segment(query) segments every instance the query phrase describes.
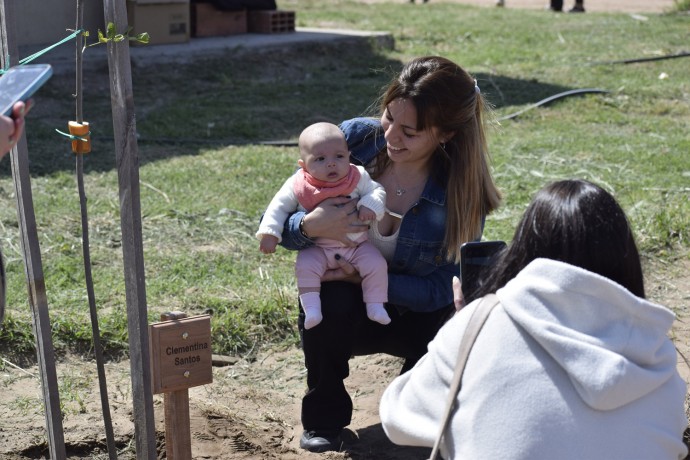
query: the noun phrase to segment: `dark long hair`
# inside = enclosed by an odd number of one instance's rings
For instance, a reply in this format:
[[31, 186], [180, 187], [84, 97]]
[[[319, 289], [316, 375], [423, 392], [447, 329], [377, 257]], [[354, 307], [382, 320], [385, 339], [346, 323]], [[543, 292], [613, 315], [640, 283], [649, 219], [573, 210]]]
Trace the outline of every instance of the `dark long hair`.
[[597, 185], [584, 180], [566, 180], [548, 184], [536, 194], [519, 223], [512, 242], [502, 254], [478, 290], [478, 296], [494, 292], [516, 276], [525, 267], [536, 258], [548, 258], [580, 267], [605, 277], [621, 285], [638, 297], [645, 297], [642, 269], [639, 255], [629, 223], [623, 211], [612, 195]]

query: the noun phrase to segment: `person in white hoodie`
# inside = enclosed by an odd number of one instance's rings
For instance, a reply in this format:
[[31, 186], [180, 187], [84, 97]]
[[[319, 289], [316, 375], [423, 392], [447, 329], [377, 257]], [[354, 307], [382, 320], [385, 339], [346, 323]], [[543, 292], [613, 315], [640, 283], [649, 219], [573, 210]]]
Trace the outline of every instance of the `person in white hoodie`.
[[384, 392], [380, 405], [381, 424], [390, 440], [396, 444], [433, 447], [458, 355], [459, 344], [471, 315], [483, 295], [495, 292], [500, 299], [478, 336], [467, 361], [460, 390], [440, 450], [444, 459], [579, 460], [679, 460], [688, 455], [682, 436], [688, 424], [684, 409], [686, 385], [676, 370], [676, 349], [667, 335], [674, 320], [674, 312], [646, 300], [639, 256], [626, 215], [612, 196], [597, 185], [580, 179], [552, 183], [537, 193], [518, 226], [512, 242], [502, 254], [477, 291], [478, 299], [463, 308], [443, 326], [415, 367], [394, 380]]

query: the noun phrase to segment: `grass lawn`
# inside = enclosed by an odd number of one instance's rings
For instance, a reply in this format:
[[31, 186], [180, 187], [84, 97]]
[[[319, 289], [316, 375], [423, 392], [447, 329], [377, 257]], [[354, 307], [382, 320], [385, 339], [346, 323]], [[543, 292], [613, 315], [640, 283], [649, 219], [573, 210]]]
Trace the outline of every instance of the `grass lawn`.
[[[382, 88], [409, 57], [436, 53], [456, 61], [475, 75], [482, 91], [495, 106], [496, 119], [489, 133], [494, 172], [505, 199], [502, 208], [488, 218], [484, 238], [510, 240], [515, 225], [533, 193], [551, 180], [579, 177], [595, 181], [614, 193], [630, 216], [648, 273], [674, 275], [675, 262], [688, 257], [690, 230], [690, 58], [664, 59], [631, 64], [613, 63], [621, 60], [662, 56], [687, 51], [690, 35], [687, 13], [639, 16], [593, 13], [570, 15], [528, 10], [481, 8], [437, 1], [421, 6], [399, 2], [365, 4], [348, 0], [300, 0], [279, 2], [281, 8], [297, 11], [298, 26], [390, 31], [396, 42], [392, 51], [367, 45], [305, 44], [253, 53], [230, 49], [222, 58], [200, 58], [188, 64], [133, 67], [148, 305], [152, 323], [163, 311], [180, 310], [192, 314], [211, 312], [214, 353], [247, 354], [268, 343], [296, 342], [296, 290], [292, 267], [295, 254], [282, 250], [271, 256], [260, 255], [254, 234], [260, 214], [285, 177], [296, 167], [297, 149], [260, 144], [272, 140], [294, 140], [306, 125], [318, 120], [338, 121], [355, 116], [376, 114], [375, 102]], [[70, 143], [55, 133], [74, 118], [73, 75], [56, 75], [37, 95], [27, 126], [33, 195], [56, 349], [86, 351], [91, 345], [91, 329], [83, 270], [79, 202]], [[92, 127], [94, 151], [85, 158], [92, 264], [103, 343], [109, 353], [118, 354], [128, 347], [122, 259], [117, 172], [115, 166], [107, 68], [84, 76], [84, 117]], [[15, 194], [7, 156], [0, 165], [0, 239], [8, 274], [8, 314], [0, 336], [0, 355], [10, 359], [33, 358], [33, 339], [18, 231]], [[515, 113], [556, 94], [587, 87], [606, 92], [565, 98], [510, 118]], [[688, 305], [668, 305], [677, 311]]]

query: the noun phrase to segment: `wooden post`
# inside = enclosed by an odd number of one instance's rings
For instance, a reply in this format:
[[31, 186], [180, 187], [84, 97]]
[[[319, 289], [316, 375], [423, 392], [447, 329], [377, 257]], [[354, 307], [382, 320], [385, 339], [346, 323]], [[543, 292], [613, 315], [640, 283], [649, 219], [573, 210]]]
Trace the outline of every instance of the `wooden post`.
[[164, 394], [165, 432], [166, 455], [167, 460], [191, 460], [192, 456], [191, 445], [190, 415], [189, 410], [189, 389], [183, 389]]
[[[24, 133], [10, 153], [12, 173], [16, 192], [18, 215], [22, 249], [34, 330], [37, 343], [37, 353], [41, 379], [50, 454], [52, 460], [62, 460], [66, 458], [66, 454], [53, 347], [44, 279], [33, 204], [28, 162], [28, 150]], [[13, 0], [0, 0], [0, 61], [4, 69], [18, 63], [18, 48], [15, 37]], [[11, 61], [6, 61], [7, 55]]]
[[[131, 66], [128, 39], [119, 42], [111, 41], [107, 43], [116, 162], [118, 173], [125, 289], [126, 293], [128, 328], [136, 452], [138, 460], [157, 460], [155, 425], [151, 379], [144, 263], [139, 180], [139, 163], [131, 72]], [[118, 33], [128, 34], [126, 2], [121, 0], [104, 0], [104, 17], [106, 25], [112, 23]]]
[[[167, 460], [191, 460], [191, 438], [189, 404], [189, 390], [185, 388], [180, 390], [164, 393], [165, 440]], [[188, 314], [180, 312], [171, 312], [161, 314], [161, 321], [165, 321], [186, 318]]]
[[191, 460], [192, 456], [188, 388], [212, 382], [212, 362], [210, 316], [202, 315], [189, 318], [183, 312], [171, 312], [160, 315], [162, 322], [150, 325], [152, 381], [152, 390], [154, 394], [164, 393], [166, 454], [168, 460]]

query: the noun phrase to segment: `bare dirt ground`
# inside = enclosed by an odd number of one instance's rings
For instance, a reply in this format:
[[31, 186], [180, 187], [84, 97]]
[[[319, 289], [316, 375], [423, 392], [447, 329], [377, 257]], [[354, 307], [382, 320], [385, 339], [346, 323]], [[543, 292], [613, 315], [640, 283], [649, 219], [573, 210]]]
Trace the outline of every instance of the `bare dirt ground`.
[[[345, 435], [341, 453], [311, 454], [299, 449], [300, 423], [300, 401], [305, 389], [306, 376], [301, 351], [296, 347], [262, 350], [251, 360], [239, 359], [234, 365], [213, 368], [213, 383], [189, 389], [192, 445], [192, 458], [197, 459], [345, 459], [408, 460], [426, 458], [430, 450], [395, 446], [387, 440], [378, 419], [378, 401], [385, 387], [398, 373], [400, 362], [395, 358], [380, 355], [354, 358], [351, 362], [351, 374], [346, 383], [355, 403], [353, 421]], [[38, 366], [23, 369], [4, 362], [5, 371], [0, 372], [0, 460], [16, 460], [49, 458]], [[69, 459], [92, 458], [107, 459], [96, 365], [91, 358], [71, 356], [60, 360], [57, 371], [61, 387], [64, 434]], [[690, 367], [682, 360], [682, 356], [690, 357], [690, 261], [686, 258], [671, 266], [664, 266], [659, 262], [650, 262], [647, 280], [648, 297], [673, 309], [679, 315], [671, 334], [680, 354], [678, 368], [686, 380], [690, 380]], [[136, 459], [129, 361], [119, 361], [106, 364], [109, 400], [119, 459]], [[584, 5], [588, 11], [609, 11], [635, 13], [661, 13], [673, 7], [673, 0], [587, 0]], [[160, 458], [165, 458], [163, 397], [156, 394], [154, 401]], [[544, 9], [545, 0], [507, 0], [506, 8]], [[494, 7], [494, 0], [456, 0], [463, 3]]]
[[[347, 459], [417, 459], [428, 454], [428, 450], [395, 446], [386, 439], [378, 421], [378, 400], [384, 388], [398, 373], [400, 362], [395, 358], [380, 356], [353, 359], [348, 384], [355, 406], [352, 426], [344, 434], [343, 452], [318, 455], [305, 452], [299, 448], [300, 424], [300, 403], [305, 387], [305, 372], [301, 351], [294, 346], [287, 349], [264, 350], [253, 360], [239, 360], [235, 365], [213, 368], [213, 384], [196, 387], [189, 390], [192, 455], [194, 459], [281, 459], [292, 460], [314, 458]], [[27, 369], [8, 367], [0, 376], [0, 459], [9, 460], [48, 458], [38, 366]], [[95, 361], [74, 356], [63, 359], [58, 365], [64, 420], [64, 434], [69, 459], [86, 458], [108, 458], [105, 452], [105, 435]], [[129, 361], [107, 363], [106, 368], [111, 415], [120, 459], [135, 459]], [[163, 395], [153, 395], [160, 458], [165, 458], [164, 434], [165, 430]]]
[[[385, 387], [398, 373], [401, 364], [398, 359], [382, 355], [355, 358], [351, 360], [351, 373], [346, 382], [354, 403], [353, 421], [345, 434], [341, 452], [311, 454], [299, 449], [300, 423], [300, 401], [305, 389], [306, 377], [302, 354], [298, 347], [262, 350], [251, 360], [239, 359], [233, 365], [213, 368], [213, 383], [189, 389], [192, 448], [193, 459], [280, 459], [291, 460], [315, 458], [330, 459], [415, 460], [428, 457], [429, 449], [398, 447], [387, 440], [378, 419], [378, 401]], [[19, 369], [7, 364], [0, 375], [0, 459], [11, 460], [48, 458], [38, 367]], [[58, 370], [64, 419], [64, 434], [69, 459], [88, 458], [107, 459], [96, 365], [92, 359], [70, 356], [59, 362]], [[678, 349], [684, 356], [690, 356], [690, 261], [685, 259], [671, 266], [662, 266], [658, 261], [648, 267], [647, 288], [650, 299], [673, 308], [678, 316], [672, 335]], [[110, 409], [120, 459], [135, 459], [133, 417], [129, 363], [125, 360], [106, 364]], [[165, 458], [165, 421], [162, 395], [153, 395], [160, 458]], [[690, 379], [690, 369], [680, 355], [678, 369], [686, 380]]]

